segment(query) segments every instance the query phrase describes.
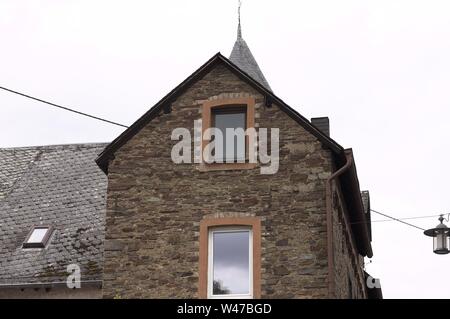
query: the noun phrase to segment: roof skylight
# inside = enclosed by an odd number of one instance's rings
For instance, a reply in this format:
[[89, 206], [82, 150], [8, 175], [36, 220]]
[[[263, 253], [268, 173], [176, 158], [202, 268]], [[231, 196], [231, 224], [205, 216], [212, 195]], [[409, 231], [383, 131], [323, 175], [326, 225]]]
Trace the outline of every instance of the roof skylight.
[[46, 245], [49, 239], [52, 232], [52, 228], [49, 226], [34, 226], [31, 230], [24, 242], [23, 244], [23, 248], [44, 248]]

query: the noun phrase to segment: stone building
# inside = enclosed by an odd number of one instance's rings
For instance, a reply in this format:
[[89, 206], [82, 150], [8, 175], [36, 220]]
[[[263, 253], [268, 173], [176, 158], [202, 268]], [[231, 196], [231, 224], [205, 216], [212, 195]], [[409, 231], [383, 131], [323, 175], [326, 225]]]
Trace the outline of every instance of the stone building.
[[[237, 38], [229, 59], [218, 53], [180, 84], [105, 148], [97, 159], [97, 164], [107, 175], [108, 181], [103, 279], [103, 298], [367, 298], [380, 295], [380, 290], [372, 291], [367, 288], [363, 257], [372, 257], [370, 214], [368, 191], [361, 195], [352, 149], [345, 149], [330, 137], [328, 118], [317, 118], [309, 121], [274, 94], [242, 36], [239, 25]], [[252, 145], [262, 149], [261, 140], [266, 130], [270, 132], [270, 142], [277, 132], [279, 147], [267, 146], [269, 153], [279, 160], [275, 173], [262, 173], [269, 166], [266, 155], [251, 161]], [[227, 136], [225, 128], [255, 129], [257, 138], [240, 134]], [[212, 127], [220, 128], [223, 135], [208, 136], [207, 130]], [[183, 156], [183, 161], [174, 159], [174, 153]], [[210, 143], [216, 147], [207, 148]]]
[[[0, 149], [0, 298], [319, 298], [381, 298], [381, 290], [367, 287], [369, 276], [364, 270], [364, 257], [372, 257], [369, 193], [360, 191], [352, 150], [344, 148], [331, 138], [328, 118], [316, 118], [309, 121], [275, 95], [243, 38], [239, 25], [237, 38], [229, 59], [218, 53], [193, 73], [111, 143]], [[68, 289], [68, 265], [79, 267], [81, 289]], [[210, 137], [207, 133], [214, 126], [220, 130]], [[226, 128], [237, 129], [232, 135], [227, 135]]]

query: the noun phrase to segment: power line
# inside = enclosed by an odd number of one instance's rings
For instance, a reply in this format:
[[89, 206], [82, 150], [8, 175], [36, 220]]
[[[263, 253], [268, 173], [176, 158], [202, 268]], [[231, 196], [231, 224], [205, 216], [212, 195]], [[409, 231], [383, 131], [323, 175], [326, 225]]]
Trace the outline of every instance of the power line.
[[[371, 220], [371, 223], [382, 222], [391, 222], [399, 220], [400, 221], [408, 220], [419, 219], [433, 218], [441, 216], [441, 214], [438, 214], [434, 215], [421, 216], [409, 217], [392, 219], [387, 219], [375, 220]], [[366, 222], [354, 222], [352, 223], [349, 224], [359, 224], [368, 223]], [[450, 214], [448, 214], [449, 215], [450, 217]]]
[[[115, 122], [102, 118], [95, 116], [82, 112], [47, 101], [19, 92], [0, 86], [0, 89], [40, 102], [71, 112], [84, 116], [108, 123], [126, 128], [128, 128], [128, 126]], [[377, 211], [372, 209], [370, 211], [383, 216], [389, 218], [389, 220], [378, 220], [372, 222], [377, 222], [396, 221], [415, 228], [425, 231], [425, 229], [409, 223], [405, 222], [404, 220], [425, 218], [436, 217], [441, 215], [435, 215], [412, 217], [399, 219]], [[352, 224], [363, 223], [363, 222], [350, 223]], [[450, 220], [450, 213], [449, 218]]]
[[[379, 220], [372, 220], [371, 223], [391, 222], [394, 221], [400, 222], [409, 226], [423, 230], [425, 230], [424, 229], [409, 223], [404, 222], [404, 220], [421, 219], [437, 217], [441, 216], [441, 214], [434, 215], [420, 216], [401, 218], [396, 218], [379, 212], [371, 209], [372, 212], [379, 214], [386, 217], [387, 217], [391, 219]], [[353, 223], [348, 223], [351, 224], [368, 224], [368, 222], [351, 222]]]
[[25, 94], [3, 87], [0, 86], [0, 89], [31, 99], [65, 110], [71, 112], [91, 118], [111, 124], [119, 126], [126, 128], [128, 128], [128, 126], [115, 122], [102, 118], [95, 116], [82, 112], [66, 107], [53, 103]]
[[402, 220], [388, 215], [377, 211], [372, 209], [370, 209], [370, 211], [380, 215], [391, 219], [395, 221], [397, 221], [406, 225], [419, 229], [423, 231], [425, 231], [426, 230], [422, 228], [406, 222]]
[[[437, 217], [441, 216], [439, 215], [430, 215], [426, 216], [420, 216], [414, 217], [398, 218], [398, 220], [402, 220], [402, 221], [406, 220], [421, 219]], [[371, 222], [391, 222], [396, 220], [388, 219], [384, 219], [386, 220], [375, 220]]]

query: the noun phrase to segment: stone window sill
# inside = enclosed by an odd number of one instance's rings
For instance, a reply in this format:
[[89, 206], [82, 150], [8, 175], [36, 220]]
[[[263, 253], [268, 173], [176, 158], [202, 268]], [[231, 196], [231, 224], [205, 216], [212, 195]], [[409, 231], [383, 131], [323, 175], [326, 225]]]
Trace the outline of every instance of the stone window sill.
[[253, 169], [257, 167], [257, 163], [215, 163], [209, 164], [205, 163], [201, 163], [198, 167], [199, 171], [203, 172], [214, 171], [236, 170], [240, 170]]

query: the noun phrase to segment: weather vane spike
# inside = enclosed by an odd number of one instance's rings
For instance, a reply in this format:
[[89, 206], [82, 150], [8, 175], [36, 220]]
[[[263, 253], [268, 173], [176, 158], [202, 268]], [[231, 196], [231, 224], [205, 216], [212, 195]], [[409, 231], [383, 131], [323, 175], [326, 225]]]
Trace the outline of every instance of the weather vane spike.
[[238, 38], [238, 39], [242, 38], [241, 25], [241, 20], [240, 9], [241, 11], [242, 1], [240, 0], [238, 0], [238, 36], [237, 34]]

